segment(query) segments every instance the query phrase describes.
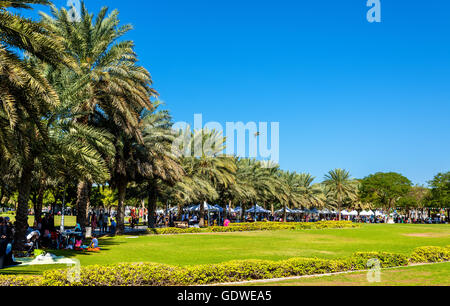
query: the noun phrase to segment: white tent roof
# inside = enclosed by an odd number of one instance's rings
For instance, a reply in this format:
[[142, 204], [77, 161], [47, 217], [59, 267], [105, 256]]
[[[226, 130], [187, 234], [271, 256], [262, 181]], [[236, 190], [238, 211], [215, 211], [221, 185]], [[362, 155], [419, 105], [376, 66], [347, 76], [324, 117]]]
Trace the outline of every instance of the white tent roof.
[[219, 211], [219, 209], [205, 202], [204, 204], [200, 204], [192, 208], [191, 207], [192, 211], [194, 211], [199, 212], [201, 208], [201, 205], [204, 205], [204, 211], [208, 212], [209, 211]]
[[[289, 213], [297, 213], [297, 211], [295, 210], [291, 210], [293, 209], [286, 208], [286, 212]], [[279, 210], [274, 213], [280, 214], [284, 214], [284, 208], [283, 208]]]
[[374, 216], [375, 214], [372, 210], [366, 211], [365, 210], [361, 212], [360, 215], [361, 216]]
[[350, 216], [358, 216], [358, 212], [355, 210], [354, 210], [350, 212], [349, 215]]

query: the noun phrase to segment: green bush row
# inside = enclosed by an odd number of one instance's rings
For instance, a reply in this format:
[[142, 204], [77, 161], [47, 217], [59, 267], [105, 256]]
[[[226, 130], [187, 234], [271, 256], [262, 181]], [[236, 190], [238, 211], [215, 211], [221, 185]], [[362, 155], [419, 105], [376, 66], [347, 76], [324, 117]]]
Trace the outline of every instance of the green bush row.
[[410, 258], [410, 262], [415, 263], [432, 263], [450, 261], [450, 246], [445, 247], [420, 247], [415, 249], [412, 254]]
[[293, 230], [316, 229], [323, 229], [330, 228], [328, 229], [345, 228], [356, 228], [361, 226], [360, 224], [356, 224], [349, 221], [320, 221], [322, 222], [298, 223], [266, 222], [246, 223], [239, 223], [231, 224], [227, 227], [218, 226], [205, 228], [188, 228], [184, 229], [176, 228], [166, 228], [150, 229], [147, 231], [151, 234], [161, 235], [174, 234], [204, 233], [219, 232], [237, 232], [258, 231], [281, 230]]
[[378, 258], [383, 268], [402, 266], [409, 264], [406, 256], [388, 253], [357, 253], [349, 258], [332, 260], [322, 259], [294, 258], [282, 261], [252, 260], [235, 261], [218, 264], [179, 267], [160, 264], [121, 264], [106, 266], [87, 266], [81, 268], [80, 281], [76, 283], [70, 283], [67, 276], [68, 270], [57, 270], [45, 272], [43, 276], [32, 279], [12, 276], [5, 278], [0, 278], [0, 286], [20, 285], [43, 286], [176, 286], [199, 285], [276, 278], [362, 270], [367, 269], [367, 259]]

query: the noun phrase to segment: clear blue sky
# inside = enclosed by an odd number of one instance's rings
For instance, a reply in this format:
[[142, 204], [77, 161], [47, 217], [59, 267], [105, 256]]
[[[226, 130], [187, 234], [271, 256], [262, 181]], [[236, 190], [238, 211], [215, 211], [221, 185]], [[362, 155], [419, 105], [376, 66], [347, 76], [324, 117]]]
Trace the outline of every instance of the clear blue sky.
[[[309, 172], [321, 180], [327, 171], [337, 167], [349, 169], [353, 176], [359, 178], [378, 171], [397, 171], [407, 176], [415, 183], [427, 183], [437, 172], [450, 170], [450, 0], [382, 0], [382, 23], [372, 25], [366, 21], [366, 0], [166, 0], [152, 1], [86, 0], [88, 8], [95, 12], [103, 5], [119, 9], [122, 22], [134, 24], [135, 29], [126, 37], [135, 41], [141, 64], [151, 71], [155, 86], [176, 121], [192, 121], [194, 113], [202, 113], [205, 121], [217, 121], [224, 124], [228, 121], [280, 121], [280, 163], [282, 168], [302, 172]], [[57, 6], [65, 6], [66, 0], [53, 0]]]

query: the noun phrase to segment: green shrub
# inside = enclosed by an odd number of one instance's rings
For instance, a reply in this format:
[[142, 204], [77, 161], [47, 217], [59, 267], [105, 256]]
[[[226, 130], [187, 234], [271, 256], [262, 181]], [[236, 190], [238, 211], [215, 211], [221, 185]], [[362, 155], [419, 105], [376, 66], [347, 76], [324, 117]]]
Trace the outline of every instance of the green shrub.
[[415, 249], [412, 254], [410, 258], [410, 262], [415, 263], [423, 263], [442, 262], [450, 260], [450, 246], [445, 247], [420, 247]]
[[178, 286], [201, 285], [242, 281], [299, 276], [365, 270], [369, 269], [368, 262], [372, 259], [378, 259], [382, 268], [405, 266], [410, 262], [442, 262], [450, 259], [450, 246], [445, 248], [439, 247], [424, 247], [415, 249], [409, 260], [406, 255], [381, 252], [359, 252], [348, 258], [339, 259], [293, 258], [280, 261], [258, 260], [248, 260], [234, 261], [217, 264], [179, 267], [162, 264], [147, 263], [135, 264], [120, 264], [105, 266], [87, 266], [81, 268], [79, 282], [70, 283], [68, 279], [68, 270], [57, 270], [44, 272], [44, 276], [34, 277], [10, 276], [0, 276], [0, 286]]
[[41, 286], [42, 284], [42, 277], [36, 276], [26, 276], [6, 275], [0, 275], [0, 287], [19, 286]]
[[271, 222], [241, 223], [230, 224], [230, 226], [226, 227], [217, 226], [205, 228], [188, 228], [184, 229], [176, 228], [167, 228], [149, 229], [148, 233], [157, 235], [178, 234], [201, 233], [228, 232], [238, 232], [259, 231], [282, 230], [295, 230], [337, 228], [356, 228], [361, 226], [361, 225], [346, 221], [320, 221], [322, 222], [308, 223], [293, 223]]
[[123, 264], [107, 266], [89, 266], [81, 268], [81, 277], [78, 283], [70, 283], [67, 279], [67, 270], [45, 271], [41, 285], [49, 286], [178, 286], [201, 285], [230, 282], [299, 276], [361, 270], [365, 270], [369, 259], [376, 258], [380, 260], [382, 267], [392, 267], [408, 264], [406, 256], [395, 254], [375, 253], [358, 253], [349, 258], [332, 260], [325, 259], [294, 258], [281, 261], [257, 260], [250, 260], [234, 261], [218, 264], [191, 266], [183, 268], [161, 264]]
[[352, 258], [350, 259], [354, 270], [363, 270], [371, 268], [367, 266], [368, 261], [372, 259], [378, 259], [380, 262], [381, 268], [386, 268], [403, 266], [407, 266], [409, 262], [407, 256], [400, 254], [389, 253], [381, 252], [359, 252], [354, 254]]

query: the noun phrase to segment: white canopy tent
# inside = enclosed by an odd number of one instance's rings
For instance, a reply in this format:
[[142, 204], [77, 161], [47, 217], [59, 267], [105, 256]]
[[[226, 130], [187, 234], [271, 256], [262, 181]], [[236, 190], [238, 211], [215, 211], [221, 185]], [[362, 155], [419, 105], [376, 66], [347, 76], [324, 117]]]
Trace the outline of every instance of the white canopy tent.
[[[287, 208], [286, 209], [286, 213], [291, 214], [297, 213], [297, 211]], [[277, 214], [284, 214], [284, 208], [281, 209], [274, 212]]]
[[201, 208], [201, 205], [203, 205], [204, 211], [207, 212], [219, 212], [219, 209], [216, 207], [209, 204], [205, 202], [204, 204], [200, 204], [192, 208], [192, 211], [196, 212], [200, 212]]
[[382, 212], [378, 211], [376, 211], [375, 214], [375, 216], [379, 217], [377, 216], [382, 216], [382, 217], [386, 215]]
[[370, 216], [374, 216], [375, 214], [372, 210], [366, 211], [365, 210], [361, 212], [360, 215], [360, 216], [364, 216], [366, 217]]
[[341, 210], [341, 215], [345, 216], [349, 216], [350, 214], [347, 210], [343, 210], [342, 212]]
[[349, 212], [349, 216], [358, 216], [358, 212], [356, 210], [352, 210], [354, 211]]

